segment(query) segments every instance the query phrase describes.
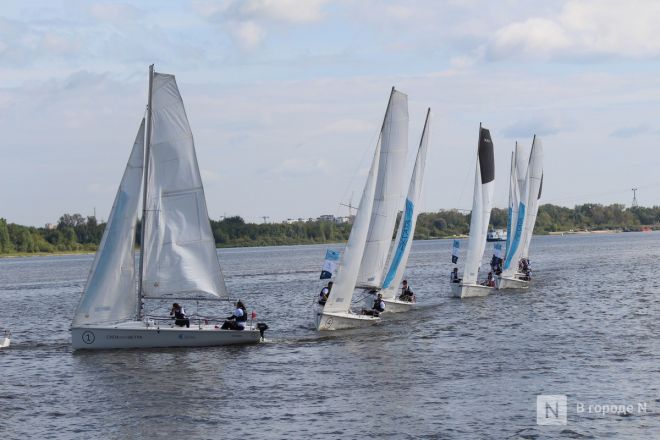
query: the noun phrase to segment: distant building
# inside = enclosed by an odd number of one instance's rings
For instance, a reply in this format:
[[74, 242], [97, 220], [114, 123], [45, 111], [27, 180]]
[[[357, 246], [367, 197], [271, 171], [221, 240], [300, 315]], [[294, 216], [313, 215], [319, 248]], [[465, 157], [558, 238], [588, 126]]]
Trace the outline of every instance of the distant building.
[[320, 215], [317, 220], [320, 221], [324, 221], [335, 222], [335, 216], [333, 215]]
[[57, 228], [57, 225], [50, 223], [46, 223], [45, 225], [45, 229], [49, 230], [53, 230]]

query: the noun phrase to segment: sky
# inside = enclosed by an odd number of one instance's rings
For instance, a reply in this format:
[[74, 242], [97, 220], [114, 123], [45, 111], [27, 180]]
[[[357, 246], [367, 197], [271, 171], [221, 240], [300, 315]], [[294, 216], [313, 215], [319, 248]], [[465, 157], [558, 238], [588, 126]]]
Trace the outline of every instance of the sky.
[[470, 209], [479, 123], [490, 129], [496, 154], [496, 207], [507, 206], [510, 156], [516, 140], [529, 150], [534, 133], [542, 140], [545, 154], [542, 202], [571, 207], [580, 203], [631, 204], [634, 186], [640, 206], [660, 205], [660, 41], [657, 37], [660, 3], [652, 0], [501, 0], [425, 0], [391, 1], [362, 0], [88, 1], [2, 1], [0, 18], [0, 216], [14, 223], [38, 226], [56, 222], [64, 212], [107, 218], [146, 105], [149, 63], [159, 72], [175, 74], [192, 128], [211, 219], [238, 214], [252, 223], [329, 214], [348, 215], [344, 203], [358, 204], [392, 85], [409, 96], [409, 158], [402, 166], [411, 171], [427, 107], [432, 107], [431, 137], [421, 210]]

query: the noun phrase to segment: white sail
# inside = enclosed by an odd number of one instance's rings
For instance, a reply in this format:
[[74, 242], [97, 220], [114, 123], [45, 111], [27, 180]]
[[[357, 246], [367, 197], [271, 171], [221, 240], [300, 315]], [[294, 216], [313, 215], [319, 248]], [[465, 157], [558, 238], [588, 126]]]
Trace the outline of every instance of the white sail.
[[143, 297], [186, 297], [192, 293], [227, 297], [227, 291], [219, 264], [213, 235], [211, 229], [192, 134], [174, 75], [154, 73], [153, 78], [152, 109], [152, 130], [148, 176], [144, 246]]
[[514, 153], [516, 164], [512, 164], [512, 172], [510, 186], [510, 197], [511, 195], [511, 190], [514, 194], [513, 200], [510, 199], [510, 203], [515, 203], [515, 209], [510, 209], [509, 223], [512, 229], [507, 239], [508, 244], [510, 239], [510, 245], [507, 251], [504, 262], [501, 276], [506, 277], [513, 277], [518, 268], [518, 264], [523, 250], [523, 244], [525, 236], [526, 221], [528, 213], [527, 193], [529, 186], [527, 184], [528, 176], [525, 176], [522, 180], [518, 178], [517, 173], [522, 168], [527, 169], [527, 166], [519, 167], [517, 162], [520, 158], [518, 142], [516, 144], [516, 150]]
[[541, 141], [538, 137], [534, 136], [532, 147], [530, 154], [529, 163], [527, 170], [528, 176], [527, 187], [528, 185], [527, 198], [528, 212], [525, 227], [525, 232], [521, 257], [527, 258], [529, 254], [529, 249], [537, 216], [539, 204], [539, 200], [541, 196], [543, 175], [543, 147]]
[[408, 145], [408, 112], [407, 95], [392, 89], [380, 136], [381, 149], [373, 207], [367, 241], [358, 276], [358, 285], [374, 287], [381, 287], [388, 253], [392, 242], [392, 237], [401, 200], [405, 160], [407, 155]]
[[395, 242], [394, 253], [391, 259], [389, 268], [383, 281], [382, 288], [383, 299], [391, 299], [395, 297], [397, 289], [403, 278], [404, 273], [412, 244], [417, 218], [419, 211], [417, 206], [422, 190], [430, 132], [430, 108], [427, 112], [426, 119], [407, 195], [405, 202], [405, 207], [399, 225]]
[[509, 191], [508, 217], [507, 224], [507, 237], [505, 247], [505, 255], [509, 253], [514, 232], [516, 225], [518, 208], [519, 192], [518, 187], [515, 150], [511, 156]]
[[378, 141], [373, 160], [360, 202], [342, 258], [337, 273], [330, 295], [324, 307], [322, 312], [348, 312], [350, 308], [354, 289], [357, 281], [359, 268], [365, 248], [371, 214], [374, 202], [374, 198], [381, 147], [381, 143]]
[[463, 276], [463, 284], [473, 284], [477, 282], [478, 271], [485, 248], [492, 203], [495, 173], [493, 145], [489, 130], [480, 127], [479, 145], [475, 173], [475, 182], [468, 245]]
[[136, 274], [134, 260], [135, 233], [142, 181], [144, 150], [144, 119], [143, 119], [122, 178], [101, 242], [90, 271], [83, 294], [74, 315], [72, 326], [114, 323], [136, 318], [137, 310]]
[[516, 142], [515, 157], [516, 155], [516, 171], [518, 182], [518, 190], [520, 195], [522, 195], [526, 189], [527, 175], [527, 171], [529, 158], [524, 147]]

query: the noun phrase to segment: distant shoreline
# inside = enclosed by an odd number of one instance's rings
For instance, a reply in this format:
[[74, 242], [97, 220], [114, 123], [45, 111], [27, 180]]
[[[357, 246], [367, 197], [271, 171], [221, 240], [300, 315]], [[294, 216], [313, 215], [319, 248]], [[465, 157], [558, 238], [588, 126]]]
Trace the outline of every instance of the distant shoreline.
[[[23, 252], [17, 253], [0, 254], [0, 259], [11, 258], [33, 257], [54, 256], [94, 255], [97, 251], [84, 250], [79, 251], [44, 252], [30, 253]], [[640, 231], [628, 231], [621, 229], [615, 229], [609, 230], [605, 229], [603, 230], [591, 230], [577, 231], [573, 230], [565, 231], [554, 231], [546, 233], [534, 234], [534, 236], [553, 236], [576, 235], [596, 235], [615, 234], [629, 232], [652, 232], [651, 229]], [[225, 246], [216, 246], [216, 249], [233, 249], [263, 247], [296, 246], [309, 245], [331, 245], [341, 243], [345, 243], [345, 241], [327, 241], [329, 242], [315, 243], [304, 242], [302, 243], [263, 244]], [[432, 237], [415, 239], [415, 241], [440, 240], [463, 239], [468, 238], [468, 235], [454, 235], [443, 237]], [[139, 251], [138, 247], [135, 251]]]

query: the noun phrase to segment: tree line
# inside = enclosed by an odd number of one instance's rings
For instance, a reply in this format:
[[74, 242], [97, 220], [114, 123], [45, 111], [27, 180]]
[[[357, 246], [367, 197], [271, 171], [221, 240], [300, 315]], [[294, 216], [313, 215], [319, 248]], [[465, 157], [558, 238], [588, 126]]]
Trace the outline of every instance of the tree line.
[[[267, 223], [263, 224], [247, 223], [238, 215], [217, 221], [211, 219], [211, 226], [217, 247], [266, 246], [341, 242], [347, 240], [351, 226], [346, 223], [339, 224], [329, 221], [313, 221], [290, 223]], [[105, 226], [93, 216], [84, 217], [79, 214], [63, 214], [54, 228], [38, 228], [9, 223], [0, 217], [0, 254], [71, 252], [95, 251], [100, 243]], [[604, 205], [598, 204], [583, 204], [570, 208], [547, 204], [540, 206], [534, 233], [547, 234], [552, 232], [613, 229], [628, 231], [635, 231], [648, 227], [660, 229], [660, 206], [627, 208], [621, 204]], [[418, 218], [414, 238], [419, 239], [443, 238], [468, 234], [470, 214], [456, 210], [442, 210], [437, 212], [421, 213]], [[506, 229], [508, 214], [506, 209], [493, 208], [490, 221], [492, 228]], [[137, 246], [140, 241], [138, 226]]]

